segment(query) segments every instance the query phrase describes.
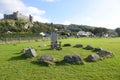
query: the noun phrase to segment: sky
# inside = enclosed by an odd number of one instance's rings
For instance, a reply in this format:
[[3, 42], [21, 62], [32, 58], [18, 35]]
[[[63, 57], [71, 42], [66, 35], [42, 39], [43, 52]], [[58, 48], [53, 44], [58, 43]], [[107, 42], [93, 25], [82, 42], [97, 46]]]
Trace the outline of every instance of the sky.
[[3, 17], [3, 14], [12, 14], [14, 12], [18, 11], [23, 14], [26, 15], [32, 14], [31, 15], [33, 16], [34, 20], [35, 21], [39, 21], [44, 23], [48, 22], [49, 23], [59, 24], [63, 24], [67, 25], [71, 24], [86, 25], [100, 27], [105, 27], [111, 29], [115, 29], [119, 27], [120, 27], [120, 0], [0, 0], [0, 19], [4, 18]]

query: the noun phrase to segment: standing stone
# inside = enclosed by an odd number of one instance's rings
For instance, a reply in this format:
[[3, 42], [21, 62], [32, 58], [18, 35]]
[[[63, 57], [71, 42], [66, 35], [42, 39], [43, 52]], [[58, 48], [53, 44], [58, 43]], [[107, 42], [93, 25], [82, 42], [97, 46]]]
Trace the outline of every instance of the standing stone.
[[96, 61], [100, 59], [100, 56], [96, 54], [90, 54], [92, 55], [88, 55], [88, 57], [86, 59], [87, 61], [92, 62]]
[[56, 32], [52, 32], [51, 35], [51, 49], [52, 49], [56, 48], [57, 44], [57, 33]]

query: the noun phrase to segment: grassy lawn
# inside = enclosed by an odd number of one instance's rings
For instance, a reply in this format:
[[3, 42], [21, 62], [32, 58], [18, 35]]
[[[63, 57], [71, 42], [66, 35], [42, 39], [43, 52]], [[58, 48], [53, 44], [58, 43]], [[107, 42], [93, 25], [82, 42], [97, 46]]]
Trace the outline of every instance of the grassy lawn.
[[[58, 40], [62, 42], [62, 44], [69, 43], [71, 43], [72, 46], [70, 47], [62, 47], [64, 48], [60, 51], [52, 50], [46, 50], [49, 48], [50, 42], [51, 41], [47, 41], [29, 42], [25, 42], [10, 44], [0, 44], [0, 80], [120, 80], [120, 38], [77, 38], [73, 38], [71, 39], [64, 39]], [[94, 53], [94, 52], [80, 48], [76, 48], [72, 47], [76, 44], [79, 44], [77, 43], [83, 44], [84, 48], [86, 45], [90, 45], [94, 47], [101, 47], [106, 50], [112, 52], [115, 56], [115, 57], [101, 61], [91, 63], [87, 62], [86, 63], [85, 65], [54, 65], [49, 67], [38, 64], [34, 62], [42, 55], [48, 55], [53, 57], [57, 60], [55, 61], [59, 61], [63, 60], [63, 57], [68, 54], [78, 54], [82, 56], [80, 57], [86, 58], [89, 54]], [[34, 58], [30, 59], [24, 59], [21, 55], [20, 51], [24, 48], [28, 47], [31, 46], [37, 50], [37, 52], [38, 56]], [[43, 47], [37, 47], [42, 44], [46, 44], [49, 46]]]

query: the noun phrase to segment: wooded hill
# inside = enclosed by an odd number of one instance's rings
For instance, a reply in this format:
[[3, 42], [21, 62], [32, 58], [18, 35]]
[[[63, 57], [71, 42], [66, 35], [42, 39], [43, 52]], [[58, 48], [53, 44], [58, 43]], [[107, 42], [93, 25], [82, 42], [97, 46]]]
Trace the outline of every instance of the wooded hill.
[[29, 22], [14, 20], [0, 20], [0, 35], [1, 33], [0, 37], [10, 37], [7, 35], [11, 34], [9, 35], [14, 35], [16, 38], [19, 32], [19, 35], [21, 35], [25, 37], [26, 36], [40, 36], [38, 35], [41, 31], [42, 32], [49, 34], [51, 33], [51, 28], [53, 27], [56, 31], [57, 29], [58, 34], [63, 35], [61, 36], [68, 35], [69, 32], [70, 34], [70, 36], [76, 36], [77, 32], [79, 31], [92, 32], [94, 35], [102, 37], [101, 36], [104, 34], [109, 34], [111, 36], [115, 36], [113, 37], [120, 36], [120, 28], [117, 28], [114, 30], [109, 29], [101, 27], [97, 27], [85, 25], [79, 25], [73, 24], [67, 25], [57, 24], [49, 23], [33, 22], [34, 23]]

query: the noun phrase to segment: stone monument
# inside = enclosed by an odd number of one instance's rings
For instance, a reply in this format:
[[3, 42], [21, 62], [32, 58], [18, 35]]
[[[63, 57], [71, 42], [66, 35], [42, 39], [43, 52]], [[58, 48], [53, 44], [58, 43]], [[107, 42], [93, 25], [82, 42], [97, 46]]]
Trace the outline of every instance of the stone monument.
[[52, 27], [51, 25], [52, 29], [51, 27], [51, 49], [61, 50], [62, 49], [61, 46], [61, 42], [59, 42], [57, 41], [58, 37], [57, 31], [54, 30], [53, 25], [51, 22]]
[[55, 32], [51, 32], [51, 49], [52, 49], [56, 48], [57, 44], [57, 33]]

